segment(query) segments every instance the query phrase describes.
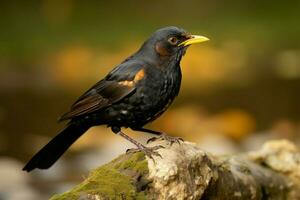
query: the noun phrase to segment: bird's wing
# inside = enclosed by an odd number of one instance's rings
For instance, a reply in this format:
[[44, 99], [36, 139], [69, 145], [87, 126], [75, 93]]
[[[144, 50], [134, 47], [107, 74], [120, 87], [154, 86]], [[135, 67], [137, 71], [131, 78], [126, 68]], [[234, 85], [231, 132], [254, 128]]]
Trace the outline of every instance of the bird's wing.
[[[60, 121], [71, 119], [80, 116], [85, 115], [104, 108], [110, 106], [110, 105], [119, 101], [131, 94], [135, 92], [135, 80], [142, 75], [140, 70], [139, 72], [140, 67], [130, 67], [130, 65], [125, 66], [120, 66], [121, 69], [116, 68], [110, 73], [109, 73], [107, 77], [97, 83], [80, 97], [78, 99], [71, 107], [70, 111], [64, 114], [59, 120]], [[129, 73], [124, 73], [125, 70]]]

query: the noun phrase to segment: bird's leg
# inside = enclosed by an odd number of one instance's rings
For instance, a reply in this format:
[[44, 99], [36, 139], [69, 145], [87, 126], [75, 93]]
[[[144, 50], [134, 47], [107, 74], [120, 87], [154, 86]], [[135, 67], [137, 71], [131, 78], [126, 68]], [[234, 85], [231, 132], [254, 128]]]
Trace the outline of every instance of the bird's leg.
[[133, 139], [121, 131], [120, 130], [117, 134], [123, 137], [124, 138], [137, 146], [137, 149], [129, 149], [125, 152], [128, 153], [132, 153], [139, 152], [141, 151], [145, 153], [145, 155], [152, 159], [153, 159], [153, 156], [157, 156], [161, 157], [162, 156], [158, 153], [154, 151], [161, 148], [165, 148], [162, 146], [148, 147], [145, 146]]
[[182, 138], [178, 137], [174, 137], [170, 136], [163, 132], [156, 131], [144, 128], [140, 128], [142, 127], [138, 128], [132, 128], [133, 130], [138, 131], [154, 134], [160, 136], [158, 137], [154, 137], [150, 138], [147, 142], [148, 143], [158, 140], [163, 140], [168, 141], [171, 146], [173, 143], [177, 143], [179, 144], [184, 141]]
[[128, 153], [132, 153], [139, 152], [141, 151], [145, 153], [145, 155], [152, 159], [153, 159], [153, 156], [157, 156], [161, 157], [162, 156], [158, 153], [154, 151], [161, 148], [165, 148], [163, 146], [147, 147], [140, 143], [135, 140], [124, 133], [123, 133], [119, 127], [112, 127], [112, 131], [117, 134], [121, 136], [132, 143], [137, 146], [137, 149], [129, 149], [125, 152]]

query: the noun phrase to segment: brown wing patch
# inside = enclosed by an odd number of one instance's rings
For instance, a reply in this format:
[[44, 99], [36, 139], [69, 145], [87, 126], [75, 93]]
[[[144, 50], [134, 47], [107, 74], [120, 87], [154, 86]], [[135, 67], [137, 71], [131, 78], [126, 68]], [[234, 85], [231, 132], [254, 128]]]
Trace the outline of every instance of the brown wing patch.
[[118, 82], [118, 84], [125, 86], [133, 87], [134, 85], [134, 81], [126, 81], [128, 80], [124, 81]]
[[118, 82], [118, 84], [125, 86], [132, 87], [139, 81], [143, 79], [145, 75], [145, 73], [144, 69], [142, 69], [138, 71], [134, 77], [134, 80], [130, 81], [125, 80], [125, 81]]
[[71, 110], [62, 116], [59, 120], [60, 121], [70, 119], [96, 111], [106, 107], [120, 100], [135, 91], [135, 87], [127, 85], [121, 85], [120, 82], [110, 81], [102, 81], [93, 88], [72, 105]]
[[109, 100], [99, 95], [92, 95], [94, 96], [89, 96], [79, 101], [71, 107], [71, 111], [70, 111], [62, 116], [60, 119], [60, 121], [62, 120], [69, 119], [73, 117], [78, 116], [83, 114], [92, 112], [101, 108], [102, 106], [100, 105], [107, 105], [109, 102]]
[[135, 76], [133, 81], [136, 82], [137, 82], [143, 79], [145, 75], [145, 73], [144, 69], [140, 69], [142, 70], [139, 70]]

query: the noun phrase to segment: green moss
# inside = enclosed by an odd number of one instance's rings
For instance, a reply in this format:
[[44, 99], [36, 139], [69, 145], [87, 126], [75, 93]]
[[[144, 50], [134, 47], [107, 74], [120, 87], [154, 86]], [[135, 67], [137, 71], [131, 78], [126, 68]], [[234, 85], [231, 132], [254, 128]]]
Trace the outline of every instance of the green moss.
[[[119, 170], [127, 170], [125, 169], [133, 170], [143, 175], [148, 173], [148, 166], [147, 161], [145, 158], [145, 157], [144, 153], [138, 152], [139, 153], [132, 154], [128, 159], [127, 155], [124, 155], [124, 158], [121, 159], [119, 158], [116, 159], [120, 162], [116, 162], [114, 167]], [[122, 160], [122, 162], [119, 161]]]
[[135, 183], [134, 177], [141, 175], [145, 175], [148, 171], [147, 161], [146, 161], [143, 153], [137, 153], [130, 155], [122, 155], [105, 165], [100, 167], [92, 172], [86, 180], [71, 190], [63, 194], [53, 196], [50, 200], [64, 200], [69, 199], [73, 200], [81, 198], [88, 199], [88, 196], [98, 195], [106, 199], [124, 199], [128, 200], [133, 199], [146, 199], [146, 195], [142, 192], [137, 192], [136, 188]]

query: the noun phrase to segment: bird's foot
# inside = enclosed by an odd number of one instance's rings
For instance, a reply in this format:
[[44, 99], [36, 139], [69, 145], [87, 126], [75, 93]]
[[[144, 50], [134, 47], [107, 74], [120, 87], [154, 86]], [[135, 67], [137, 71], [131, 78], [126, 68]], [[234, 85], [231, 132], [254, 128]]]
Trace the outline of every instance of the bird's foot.
[[162, 148], [166, 148], [164, 146], [160, 145], [152, 147], [147, 147], [143, 145], [139, 145], [139, 146], [136, 147], [138, 148], [129, 149], [125, 152], [128, 154], [131, 153], [142, 152], [151, 159], [154, 160], [153, 156], [157, 156], [161, 158], [163, 157], [157, 152], [155, 151]]
[[162, 135], [158, 137], [153, 137], [148, 140], [147, 143], [153, 142], [157, 140], [164, 140], [168, 142], [171, 146], [175, 143], [181, 144], [181, 143], [185, 141], [180, 137], [176, 137], [170, 136], [164, 133], [162, 133]]

